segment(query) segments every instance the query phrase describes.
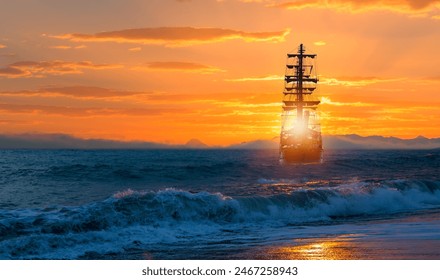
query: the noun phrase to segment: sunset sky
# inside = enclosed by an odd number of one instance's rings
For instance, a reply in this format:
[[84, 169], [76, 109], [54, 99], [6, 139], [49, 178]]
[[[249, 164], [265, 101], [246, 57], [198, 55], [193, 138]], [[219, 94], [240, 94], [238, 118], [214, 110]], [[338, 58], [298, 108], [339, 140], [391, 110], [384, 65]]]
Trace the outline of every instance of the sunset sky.
[[83, 138], [101, 138], [123, 140], [137, 140], [179, 144], [195, 138], [212, 145], [224, 145], [259, 139], [271, 139], [279, 135], [283, 79], [287, 52], [295, 51], [300, 43], [304, 43], [308, 51], [318, 54], [317, 65], [320, 82], [317, 94], [322, 103], [320, 107], [323, 135], [344, 134], [377, 135], [413, 138], [417, 136], [440, 137], [440, 0], [282, 0], [67, 0], [26, 0], [18, 1], [0, 0], [0, 134], [43, 133], [61, 133]]

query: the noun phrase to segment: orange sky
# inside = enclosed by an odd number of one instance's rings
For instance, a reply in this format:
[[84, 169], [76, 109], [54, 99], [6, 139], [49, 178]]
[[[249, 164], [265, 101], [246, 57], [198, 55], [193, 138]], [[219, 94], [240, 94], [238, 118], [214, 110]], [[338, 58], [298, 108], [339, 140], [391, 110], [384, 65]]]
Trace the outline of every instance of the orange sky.
[[412, 138], [417, 136], [440, 137], [440, 0], [287, 0], [283, 1], [261, 0], [94, 0], [38, 0], [16, 1], [0, 0], [0, 120], [0, 134], [39, 133], [64, 133], [85, 138], [106, 138], [122, 140], [140, 140], [170, 143], [184, 143], [192, 138], [197, 138], [208, 144], [223, 145], [258, 139], [271, 139], [279, 134], [284, 69], [287, 52], [295, 51], [301, 42], [308, 50], [318, 54], [319, 89], [317, 93], [322, 102], [320, 106], [324, 134], [342, 134], [379, 135]]

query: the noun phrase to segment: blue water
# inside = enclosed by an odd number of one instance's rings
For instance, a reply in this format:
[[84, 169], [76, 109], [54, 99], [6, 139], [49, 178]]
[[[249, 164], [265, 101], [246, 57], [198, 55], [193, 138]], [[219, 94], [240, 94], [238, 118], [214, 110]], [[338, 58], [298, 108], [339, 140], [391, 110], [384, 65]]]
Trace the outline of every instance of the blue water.
[[[440, 224], [440, 150], [420, 151], [326, 151], [322, 165], [305, 165], [279, 166], [277, 151], [213, 150], [88, 151], [76, 150], [0, 150], [0, 259], [201, 259], [283, 258], [287, 256], [270, 253], [274, 247], [295, 246], [307, 239], [349, 236], [351, 241], [373, 244], [379, 240], [388, 245], [396, 240], [404, 240], [393, 247], [402, 249], [377, 255], [366, 250], [356, 258], [421, 258], [440, 259]], [[410, 250], [403, 244], [424, 245], [430, 248], [426, 251]]]

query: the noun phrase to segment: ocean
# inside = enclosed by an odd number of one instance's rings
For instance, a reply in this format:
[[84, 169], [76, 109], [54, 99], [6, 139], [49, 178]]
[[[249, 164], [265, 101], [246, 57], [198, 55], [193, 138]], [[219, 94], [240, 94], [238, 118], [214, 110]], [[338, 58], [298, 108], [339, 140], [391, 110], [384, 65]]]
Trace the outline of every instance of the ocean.
[[1, 150], [0, 155], [0, 259], [262, 259], [440, 259], [440, 150], [325, 151], [323, 164], [314, 165], [279, 165], [277, 150]]

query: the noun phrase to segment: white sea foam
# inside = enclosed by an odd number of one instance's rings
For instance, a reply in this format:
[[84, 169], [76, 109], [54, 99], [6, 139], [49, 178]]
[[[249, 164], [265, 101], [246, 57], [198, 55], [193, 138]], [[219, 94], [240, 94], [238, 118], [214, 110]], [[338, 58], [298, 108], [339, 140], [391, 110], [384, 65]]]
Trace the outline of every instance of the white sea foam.
[[118, 193], [103, 201], [81, 206], [34, 210], [0, 210], [0, 259], [19, 258], [33, 258], [68, 259], [86, 257], [90, 254], [120, 254], [129, 250], [152, 248], [166, 244], [204, 243], [213, 240], [222, 241], [222, 238], [240, 237], [271, 238], [271, 229], [299, 225], [312, 225], [323, 222], [329, 223], [352, 217], [387, 216], [402, 212], [408, 212], [434, 208], [440, 208], [440, 183], [433, 181], [397, 180], [378, 183], [363, 182], [351, 183], [336, 187], [316, 188], [312, 190], [301, 189], [288, 194], [281, 194], [270, 196], [254, 196], [234, 198], [217, 193], [194, 193], [173, 189], [168, 189], [156, 192], [141, 192], [130, 190]]

